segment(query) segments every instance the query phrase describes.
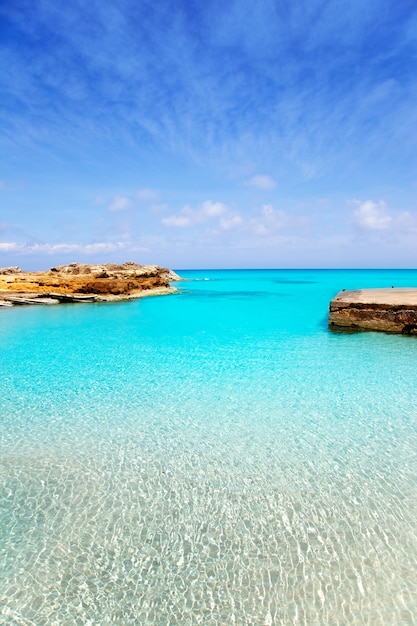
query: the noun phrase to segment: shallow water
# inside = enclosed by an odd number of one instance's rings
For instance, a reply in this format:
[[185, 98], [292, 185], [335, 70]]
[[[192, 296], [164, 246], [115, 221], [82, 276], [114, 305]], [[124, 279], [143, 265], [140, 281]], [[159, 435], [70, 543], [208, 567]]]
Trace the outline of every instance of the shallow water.
[[181, 294], [122, 303], [22, 308], [0, 311], [1, 485], [1, 596], [0, 623], [25, 625], [80, 624], [217, 624], [396, 625], [417, 623], [417, 338], [372, 333], [334, 334], [326, 328], [328, 301], [342, 288], [417, 285], [417, 271], [291, 271], [181, 272], [189, 280], [180, 284]]

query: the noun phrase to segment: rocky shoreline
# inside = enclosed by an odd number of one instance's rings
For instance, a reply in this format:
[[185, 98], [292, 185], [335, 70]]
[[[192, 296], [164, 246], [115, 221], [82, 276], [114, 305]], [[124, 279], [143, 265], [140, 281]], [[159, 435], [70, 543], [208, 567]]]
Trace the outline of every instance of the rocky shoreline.
[[17, 267], [0, 268], [0, 306], [7, 307], [22, 305], [48, 305], [73, 302], [77, 303], [96, 302], [105, 302], [138, 298], [146, 296], [174, 293], [176, 289], [169, 283], [182, 280], [173, 270], [156, 265], [140, 265], [134, 262], [127, 262], [122, 264], [86, 264], [74, 263], [54, 267], [45, 272], [24, 272]]
[[394, 288], [340, 291], [330, 303], [329, 312], [329, 327], [336, 329], [341, 328], [353, 330], [369, 330], [412, 335], [417, 335], [417, 288], [398, 288]]

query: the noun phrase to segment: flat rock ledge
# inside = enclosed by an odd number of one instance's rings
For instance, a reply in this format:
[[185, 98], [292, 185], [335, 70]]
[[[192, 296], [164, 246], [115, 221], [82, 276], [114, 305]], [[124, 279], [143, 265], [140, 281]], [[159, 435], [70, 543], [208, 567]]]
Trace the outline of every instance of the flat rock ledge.
[[19, 267], [0, 268], [0, 306], [6, 307], [22, 305], [47, 305], [72, 302], [80, 303], [125, 300], [147, 296], [173, 293], [178, 291], [169, 283], [182, 280], [173, 270], [156, 265], [140, 265], [134, 262], [127, 262], [123, 264], [85, 264], [73, 263], [52, 268], [45, 272], [22, 272]]
[[382, 289], [344, 290], [338, 293], [330, 303], [329, 312], [329, 327], [334, 329], [341, 328], [356, 330], [367, 330], [417, 335], [417, 288], [386, 288]]

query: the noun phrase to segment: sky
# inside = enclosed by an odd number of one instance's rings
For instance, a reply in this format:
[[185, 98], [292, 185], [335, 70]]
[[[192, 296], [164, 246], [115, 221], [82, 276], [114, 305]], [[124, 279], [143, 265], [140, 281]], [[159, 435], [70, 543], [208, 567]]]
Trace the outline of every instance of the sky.
[[415, 0], [206, 0], [88, 0], [0, 0], [0, 266], [18, 265], [26, 270], [45, 269], [64, 262], [124, 262], [153, 263], [177, 269], [224, 268], [296, 268], [417, 267], [417, 5]]

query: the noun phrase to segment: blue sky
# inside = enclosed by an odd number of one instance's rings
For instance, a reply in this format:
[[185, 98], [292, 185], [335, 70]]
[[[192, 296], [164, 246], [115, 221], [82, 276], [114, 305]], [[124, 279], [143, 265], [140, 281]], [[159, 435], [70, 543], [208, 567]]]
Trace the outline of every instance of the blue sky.
[[417, 6], [414, 0], [258, 0], [213, 1], [82, 0], [1, 0], [0, 11], [0, 266], [19, 264], [24, 269], [44, 269], [58, 263], [132, 260], [177, 268], [266, 267], [417, 267]]

